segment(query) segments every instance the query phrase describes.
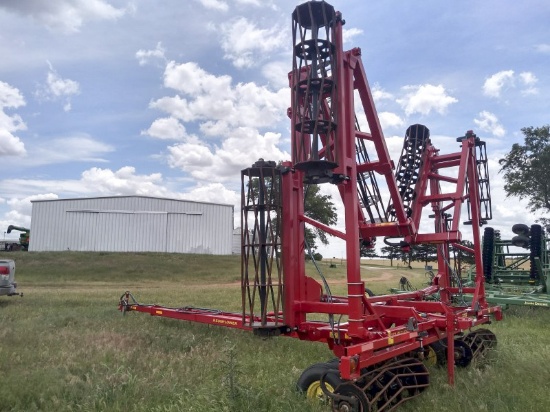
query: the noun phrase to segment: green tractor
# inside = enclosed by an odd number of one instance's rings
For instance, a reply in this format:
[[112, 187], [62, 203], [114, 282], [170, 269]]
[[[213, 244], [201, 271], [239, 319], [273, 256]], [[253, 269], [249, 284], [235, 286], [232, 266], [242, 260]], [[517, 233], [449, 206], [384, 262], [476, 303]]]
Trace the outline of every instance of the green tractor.
[[7, 229], [8, 234], [12, 232], [12, 230], [20, 231], [21, 233], [19, 238], [19, 242], [21, 250], [29, 251], [28, 250], [30, 238], [30, 229], [22, 227], [15, 226], [13, 225], [9, 225]]

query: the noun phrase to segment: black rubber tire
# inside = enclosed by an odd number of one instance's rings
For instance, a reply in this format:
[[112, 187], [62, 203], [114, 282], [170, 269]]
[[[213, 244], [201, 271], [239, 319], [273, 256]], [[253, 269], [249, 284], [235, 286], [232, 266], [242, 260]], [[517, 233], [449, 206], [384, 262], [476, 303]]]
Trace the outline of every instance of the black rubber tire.
[[530, 262], [530, 280], [535, 281], [540, 279], [540, 274], [537, 267], [535, 258], [541, 258], [542, 252], [542, 225], [532, 225], [531, 227]]
[[492, 279], [493, 266], [494, 254], [495, 254], [494, 249], [495, 232], [493, 228], [488, 227], [484, 229], [483, 242], [482, 255], [483, 269], [485, 280], [489, 283]]
[[523, 248], [528, 249], [530, 244], [530, 238], [524, 235], [517, 235], [512, 238], [511, 242], [513, 246], [519, 247]]
[[435, 352], [437, 361], [436, 362], [436, 366], [443, 366], [447, 364], [447, 358], [446, 347], [441, 341], [437, 341], [427, 345]]
[[329, 363], [317, 363], [305, 369], [302, 373], [297, 382], [297, 387], [298, 391], [307, 395], [308, 395], [308, 391], [312, 385], [317, 385], [320, 383], [321, 377], [325, 376], [324, 381], [334, 389], [343, 382], [339, 374], [338, 370], [333, 368]]
[[375, 295], [369, 288], [365, 288], [365, 293], [370, 297], [376, 296]]
[[512, 226], [512, 232], [517, 235], [528, 236], [529, 236], [529, 227], [525, 224], [519, 224], [519, 223]]
[[301, 375], [303, 375], [307, 372], [312, 369], [316, 369], [320, 368], [331, 369], [334, 361], [334, 359], [331, 360], [327, 362], [316, 363], [309, 366], [310, 367], [305, 368]]

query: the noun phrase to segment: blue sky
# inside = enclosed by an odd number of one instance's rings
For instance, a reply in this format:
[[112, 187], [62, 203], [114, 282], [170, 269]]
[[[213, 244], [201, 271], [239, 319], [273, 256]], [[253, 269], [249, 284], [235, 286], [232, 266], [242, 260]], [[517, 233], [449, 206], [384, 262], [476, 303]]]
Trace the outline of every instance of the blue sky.
[[[238, 213], [240, 170], [259, 159], [289, 160], [289, 136], [287, 72], [291, 69], [291, 13], [299, 2], [267, 0], [161, 0], [58, 0], [52, 3], [29, 0], [4, 0], [0, 4], [0, 154], [3, 166], [0, 181], [0, 226], [30, 225], [31, 200], [79, 197], [138, 194], [234, 204]], [[345, 18], [345, 48], [359, 47], [392, 156], [396, 162], [407, 125], [421, 122], [430, 128], [433, 142], [445, 153], [458, 151], [454, 139], [471, 128], [486, 141], [490, 162], [494, 220], [490, 224], [509, 236], [512, 223], [533, 223], [535, 217], [526, 212], [526, 202], [505, 198], [498, 162], [514, 142], [523, 142], [521, 127], [548, 125], [550, 110], [550, 4], [546, 1], [395, 1], [332, 1]], [[344, 247], [335, 241], [328, 247], [319, 250], [327, 256], [340, 256]]]

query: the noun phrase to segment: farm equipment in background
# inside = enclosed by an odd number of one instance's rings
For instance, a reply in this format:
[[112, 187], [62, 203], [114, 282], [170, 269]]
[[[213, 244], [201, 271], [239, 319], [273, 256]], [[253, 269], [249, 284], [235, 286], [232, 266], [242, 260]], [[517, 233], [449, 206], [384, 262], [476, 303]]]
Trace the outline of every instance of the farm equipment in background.
[[[455, 365], [467, 366], [474, 357], [496, 346], [496, 336], [487, 329], [470, 329], [502, 318], [501, 308], [487, 304], [481, 252], [480, 226], [492, 217], [485, 143], [470, 131], [457, 139], [458, 152], [443, 155], [432, 145], [427, 127], [418, 124], [408, 127], [397, 169], [390, 158], [361, 59], [361, 49], [343, 50], [343, 18], [329, 3], [310, 1], [296, 7], [293, 13], [293, 68], [289, 75], [292, 160], [280, 164], [262, 159], [241, 172], [241, 217], [242, 239], [241, 268], [242, 312], [236, 313], [187, 306], [176, 308], [138, 303], [128, 290], [119, 299], [119, 310], [148, 313], [152, 315], [247, 330], [261, 336], [281, 336], [326, 343], [336, 357], [336, 361], [315, 364], [305, 370], [298, 381], [298, 387], [311, 398], [328, 397], [333, 411], [388, 411], [423, 392], [429, 385], [429, 372], [423, 360], [437, 358], [440, 363], [446, 361], [449, 384], [454, 384]], [[438, 247], [438, 271], [427, 288], [398, 295], [366, 296], [360, 265], [360, 246], [373, 246], [377, 236], [406, 249], [415, 244], [430, 243]], [[347, 292], [343, 297], [333, 294], [322, 273], [319, 282], [305, 273], [307, 246], [304, 234], [306, 224], [345, 241]], [[306, 216], [303, 204], [311, 184], [331, 184], [337, 187], [345, 211], [344, 230], [323, 224]], [[449, 249], [461, 241], [459, 226], [464, 203], [473, 235], [473, 247], [477, 268], [472, 285], [465, 287], [451, 270]], [[390, 200], [384, 201], [376, 177], [380, 175]], [[420, 231], [421, 219], [433, 221], [433, 230]], [[468, 304], [462, 298], [468, 293], [473, 297]], [[360, 131], [360, 123], [367, 125], [368, 131]]]
[[29, 244], [30, 238], [30, 229], [13, 225], [9, 225], [6, 233], [10, 234], [14, 230], [22, 232], [19, 238], [19, 244], [15, 243], [11, 244], [10, 250], [19, 250], [19, 248], [24, 251], [28, 251]]
[[2, 259], [0, 262], [0, 296], [14, 296], [18, 295], [23, 296], [23, 294], [16, 292], [17, 284], [15, 281], [15, 262], [12, 260], [6, 260]]
[[[522, 224], [517, 224], [512, 227], [512, 231], [516, 236], [507, 240], [501, 239], [500, 232], [490, 227], [485, 228], [483, 239], [483, 267], [486, 283], [486, 298], [488, 302], [506, 305], [520, 305], [550, 308], [550, 240], [545, 236], [543, 227], [536, 224], [529, 226]], [[471, 273], [468, 281], [472, 280]]]
[[[543, 227], [537, 224], [529, 226], [522, 224], [517, 224], [512, 227], [512, 232], [516, 235], [510, 239], [501, 239], [501, 232], [491, 227], [485, 228], [483, 238], [482, 257], [486, 296], [487, 302], [504, 306], [515, 305], [550, 308], [550, 240], [545, 236]], [[410, 283], [406, 277], [401, 277], [398, 287], [390, 289], [391, 293], [399, 294], [418, 289]], [[462, 280], [463, 286], [470, 286], [474, 283], [476, 266], [472, 265], [467, 270], [466, 276]], [[457, 276], [461, 276], [456, 257], [453, 261]], [[432, 278], [434, 274], [431, 270], [426, 272], [426, 277]], [[464, 299], [469, 300], [472, 296], [465, 294]]]

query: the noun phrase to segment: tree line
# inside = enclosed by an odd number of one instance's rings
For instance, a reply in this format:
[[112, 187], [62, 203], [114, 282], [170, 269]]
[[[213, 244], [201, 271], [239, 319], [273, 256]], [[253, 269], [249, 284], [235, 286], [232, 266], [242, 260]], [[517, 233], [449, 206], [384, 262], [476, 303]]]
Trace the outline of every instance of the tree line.
[[[436, 262], [438, 258], [438, 245], [434, 244], [421, 244], [411, 246], [408, 248], [403, 248], [399, 246], [386, 246], [381, 248], [379, 253], [374, 249], [361, 248], [361, 257], [378, 258], [382, 258], [390, 260], [390, 265], [393, 266], [394, 261], [402, 263], [410, 267], [412, 262], [424, 262], [426, 267], [431, 262]], [[451, 246], [451, 250], [453, 258], [459, 266], [475, 264], [475, 257], [473, 253], [457, 248]], [[473, 248], [473, 243], [467, 240], [460, 241], [461, 245], [471, 249]]]

